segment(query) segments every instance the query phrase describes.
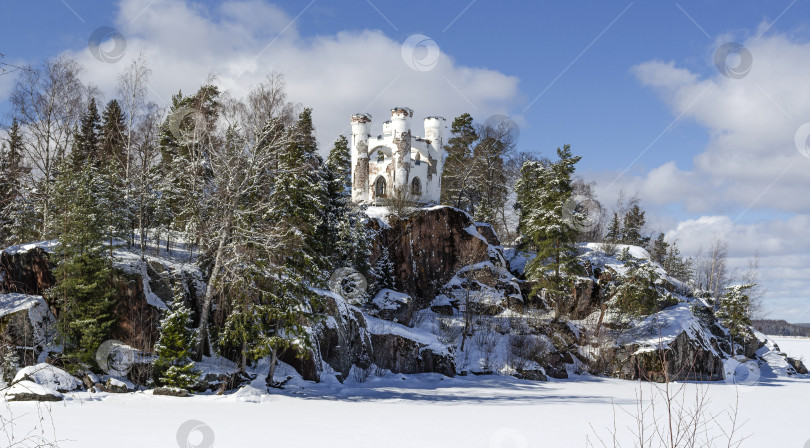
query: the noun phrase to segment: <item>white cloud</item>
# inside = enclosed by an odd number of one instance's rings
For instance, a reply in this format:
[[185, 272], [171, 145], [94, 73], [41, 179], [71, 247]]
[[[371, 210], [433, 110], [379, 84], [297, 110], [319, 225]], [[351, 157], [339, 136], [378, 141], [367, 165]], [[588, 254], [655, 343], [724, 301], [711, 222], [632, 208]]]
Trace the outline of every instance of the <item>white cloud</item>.
[[[810, 212], [810, 196], [796, 194], [810, 187], [810, 178], [806, 174], [810, 166], [810, 159], [801, 155], [794, 144], [794, 136], [801, 125], [810, 121], [810, 84], [806, 82], [806, 75], [810, 70], [810, 43], [794, 41], [783, 35], [751, 38], [743, 42], [754, 58], [749, 74], [741, 79], [728, 78], [716, 72], [714, 76], [705, 79], [670, 62], [650, 61], [635, 66], [632, 70], [642, 84], [656, 89], [670, 106], [675, 116], [693, 120], [705, 127], [711, 138], [707, 147], [694, 158], [694, 171], [664, 178], [656, 169], [647, 174], [647, 179], [660, 185], [654, 191], [674, 189], [676, 195], [669, 198], [673, 202], [683, 201], [694, 207], [703, 207], [704, 211], [731, 204], [743, 207], [769, 208], [802, 213]], [[680, 186], [689, 177], [695, 182], [711, 185], [712, 197], [690, 204], [691, 191]]]
[[[377, 127], [388, 118], [391, 106], [406, 105], [414, 109], [416, 118], [432, 115], [443, 115], [449, 120], [463, 112], [470, 112], [482, 120], [494, 113], [507, 113], [519, 96], [518, 79], [493, 70], [460, 66], [448, 55], [441, 54], [435, 69], [424, 72], [409, 69], [401, 55], [401, 44], [376, 29], [305, 38], [299, 36], [293, 18], [277, 7], [260, 1], [233, 1], [220, 4], [210, 11], [203, 6], [182, 1], [166, 2], [150, 2], [146, 0], [122, 0], [115, 25], [128, 40], [125, 58], [112, 65], [95, 60], [84, 48], [73, 55], [87, 68], [86, 79], [98, 86], [109, 95], [114, 94], [116, 77], [132, 58], [143, 52], [153, 73], [150, 85], [154, 101], [164, 105], [179, 89], [192, 94], [212, 73], [218, 77], [217, 84], [238, 98], [273, 70], [285, 74], [290, 100], [312, 108], [319, 140], [323, 146], [330, 146], [339, 133], [346, 133], [350, 114], [363, 111], [372, 113]], [[299, 20], [307, 20], [305, 11]], [[419, 131], [419, 120], [413, 124]]]

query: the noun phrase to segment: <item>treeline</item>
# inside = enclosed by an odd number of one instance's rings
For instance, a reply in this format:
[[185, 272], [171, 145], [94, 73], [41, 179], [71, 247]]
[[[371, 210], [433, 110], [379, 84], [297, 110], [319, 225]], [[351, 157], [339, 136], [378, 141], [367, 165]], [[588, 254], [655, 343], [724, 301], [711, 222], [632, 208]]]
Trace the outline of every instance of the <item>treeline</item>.
[[[94, 364], [93, 351], [114, 329], [113, 250], [122, 245], [144, 256], [151, 251], [176, 255], [178, 250], [199, 251], [192, 255], [210, 279], [196, 325], [182, 305], [182, 295], [163, 321], [157, 354], [170, 357], [155, 364], [167, 367], [155, 377], [159, 383], [178, 386], [189, 376], [189, 361], [215, 352], [236, 353], [242, 369], [256, 358], [271, 357], [271, 372], [282, 350], [305, 352], [312, 346], [303, 324], [316, 318], [320, 305], [312, 287], [325, 287], [328, 275], [338, 267], [351, 266], [373, 279], [385, 277], [368, 266], [370, 249], [363, 211], [350, 204], [350, 157], [347, 139], [339, 137], [325, 161], [319, 156], [310, 110], [287, 101], [283, 77], [273, 74], [239, 100], [210, 83], [189, 96], [179, 92], [165, 110], [146, 100], [150, 71], [141, 59], [136, 60], [119, 76], [118, 97], [102, 103], [100, 93], [80, 81], [81, 67], [65, 57], [25, 69], [11, 92], [11, 123], [0, 153], [0, 243], [4, 246], [37, 240], [58, 239], [56, 285], [44, 295], [57, 313], [57, 331], [63, 364], [77, 368]], [[210, 324], [212, 308], [224, 314], [224, 325], [213, 329]], [[185, 349], [177, 341], [189, 340]]]
[[753, 320], [752, 325], [759, 331], [767, 335], [791, 336], [802, 337], [810, 337], [810, 324], [791, 324], [784, 320], [758, 319], [760, 320]]

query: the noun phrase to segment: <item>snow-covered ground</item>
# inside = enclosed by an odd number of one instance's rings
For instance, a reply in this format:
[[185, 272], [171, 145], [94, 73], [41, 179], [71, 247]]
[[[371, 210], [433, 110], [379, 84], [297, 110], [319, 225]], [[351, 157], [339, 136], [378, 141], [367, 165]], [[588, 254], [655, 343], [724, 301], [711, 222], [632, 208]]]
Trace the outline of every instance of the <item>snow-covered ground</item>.
[[[286, 390], [268, 394], [250, 386], [226, 396], [206, 395], [182, 398], [152, 396], [151, 391], [120, 395], [82, 392], [65, 394], [66, 401], [45, 405], [16, 402], [0, 407], [3, 416], [14, 413], [16, 434], [43, 427], [48, 438], [61, 440], [60, 447], [102, 447], [185, 446], [211, 447], [205, 437], [215, 437], [215, 446], [368, 447], [586, 447], [586, 436], [595, 444], [594, 430], [605, 439], [613, 425], [615, 403], [620, 440], [630, 441], [631, 418], [620, 409], [632, 410], [640, 385], [647, 397], [652, 386], [630, 381], [589, 377], [543, 383], [496, 375], [449, 378], [436, 374], [403, 375], [390, 374], [385, 377], [373, 377], [359, 384], [350, 379], [343, 385], [333, 381], [316, 385], [293, 379]], [[686, 385], [691, 390], [704, 387], [710, 399], [712, 413], [721, 413], [739, 397], [739, 417], [744, 423], [740, 434], [750, 435], [742, 447], [802, 447], [810, 438], [806, 411], [810, 394], [810, 378], [776, 378], [763, 372], [762, 380], [755, 386], [733, 386], [722, 383]], [[810, 339], [795, 342], [795, 351], [810, 352]]]
[[768, 336], [772, 341], [776, 342], [780, 349], [789, 356], [798, 359], [802, 359], [806, 364], [810, 365], [810, 338], [775, 336]]

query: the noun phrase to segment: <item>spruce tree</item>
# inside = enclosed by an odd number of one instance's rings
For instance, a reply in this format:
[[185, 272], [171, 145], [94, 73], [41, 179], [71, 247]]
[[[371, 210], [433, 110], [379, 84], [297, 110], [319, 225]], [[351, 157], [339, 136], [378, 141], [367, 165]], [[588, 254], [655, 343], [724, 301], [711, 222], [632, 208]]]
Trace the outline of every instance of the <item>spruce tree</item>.
[[519, 227], [522, 248], [536, 251], [537, 255], [526, 267], [526, 279], [535, 283], [533, 294], [544, 289], [555, 304], [555, 309], [559, 318], [565, 298], [575, 292], [573, 276], [583, 274], [583, 269], [577, 257], [576, 243], [578, 235], [577, 222], [567, 222], [571, 219], [582, 221], [585, 217], [578, 213], [570, 217], [564, 215], [564, 207], [573, 194], [572, 177], [580, 157], [572, 155], [569, 144], [557, 149], [559, 160], [546, 166], [540, 162], [530, 161], [525, 163], [521, 170], [521, 177], [517, 186], [517, 198], [516, 207], [519, 212]]
[[77, 161], [70, 158], [61, 163], [54, 191], [54, 204], [60, 204], [55, 214], [55, 229], [59, 236], [59, 243], [54, 271], [55, 285], [46, 295], [59, 311], [57, 317], [57, 327], [63, 347], [63, 354], [67, 363], [73, 365], [93, 365], [95, 350], [108, 336], [115, 321], [113, 313], [115, 291], [111, 281], [112, 274], [111, 263], [107, 257], [102, 243], [105, 237], [103, 214], [101, 207], [101, 186], [96, 171], [90, 163], [77, 168]]
[[394, 282], [394, 272], [395, 268], [393, 263], [390, 258], [390, 254], [387, 247], [383, 245], [379, 256], [372, 267], [373, 287], [372, 293], [376, 294], [378, 292], [383, 289], [392, 289], [395, 287]]
[[126, 159], [125, 142], [126, 127], [124, 114], [117, 100], [113, 99], [107, 103], [102, 115], [100, 139], [99, 152], [99, 163], [104, 166], [108, 166], [110, 171], [124, 175]]
[[312, 348], [312, 342], [302, 323], [306, 319], [314, 319], [314, 310], [320, 307], [320, 297], [310, 288], [322, 286], [325, 281], [322, 272], [324, 263], [320, 255], [322, 251], [317, 231], [322, 223], [327, 187], [322, 176], [321, 158], [317, 154], [317, 149], [310, 109], [305, 109], [290, 131], [289, 143], [278, 153], [278, 172], [274, 180], [267, 219], [276, 224], [278, 247], [275, 255], [264, 267], [262, 262], [257, 265], [258, 274], [247, 278], [258, 278], [263, 268], [272, 273], [268, 282], [258, 282], [256, 302], [253, 312], [261, 318], [261, 336], [253, 345], [251, 352], [256, 356], [271, 356], [270, 371], [266, 379], [268, 385], [273, 385], [273, 377], [278, 358], [284, 350], [292, 349], [301, 356]]
[[82, 116], [80, 122], [80, 126], [75, 136], [71, 157], [74, 164], [74, 168], [79, 168], [86, 164], [92, 164], [98, 169], [98, 154], [100, 146], [101, 119], [96, 104], [95, 99], [91, 98], [88, 104], [86, 112]]
[[187, 389], [195, 384], [199, 373], [195, 368], [191, 356], [194, 343], [194, 331], [192, 327], [191, 311], [184, 303], [184, 295], [180, 289], [176, 288], [172, 304], [160, 324], [160, 336], [155, 346], [156, 359], [153, 365], [155, 378], [160, 385], [170, 387]]
[[720, 321], [729, 331], [732, 347], [732, 354], [734, 354], [734, 346], [735, 340], [740, 343], [745, 342], [744, 338], [749, 332], [749, 326], [751, 325], [750, 314], [751, 301], [748, 291], [755, 287], [755, 284], [741, 284], [727, 287], [725, 293], [720, 299], [717, 313], [717, 317]]
[[23, 139], [18, 122], [14, 119], [8, 131], [6, 141], [0, 147], [0, 245], [20, 244], [36, 227], [33, 207], [26, 207], [28, 196], [25, 189], [24, 178], [30, 173], [30, 169], [24, 164], [23, 153]]

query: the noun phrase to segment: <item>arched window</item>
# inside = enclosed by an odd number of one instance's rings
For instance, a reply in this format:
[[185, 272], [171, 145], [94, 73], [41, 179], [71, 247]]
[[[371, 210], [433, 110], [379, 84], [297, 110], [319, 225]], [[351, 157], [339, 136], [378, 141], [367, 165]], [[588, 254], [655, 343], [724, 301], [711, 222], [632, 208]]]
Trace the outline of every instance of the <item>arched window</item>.
[[379, 198], [383, 198], [386, 197], [386, 182], [384, 178], [383, 177], [379, 177], [375, 183], [374, 189], [375, 193], [375, 197]]
[[412, 182], [411, 185], [411, 195], [416, 196], [421, 196], [422, 192], [422, 188], [420, 179], [417, 177], [415, 177]]
[[384, 163], [385, 159], [385, 155], [382, 151], [378, 150], [377, 163]]
[[421, 154], [417, 152], [416, 156], [415, 157], [415, 165], [417, 165], [417, 166], [421, 164]]

